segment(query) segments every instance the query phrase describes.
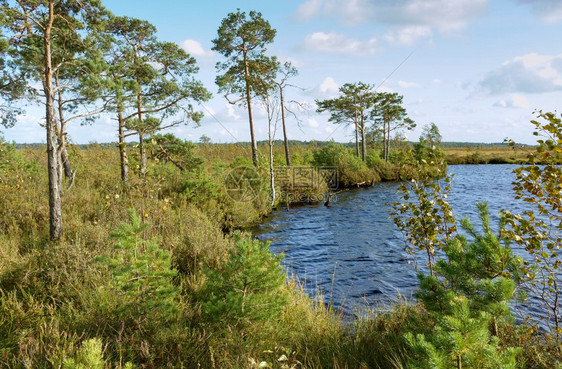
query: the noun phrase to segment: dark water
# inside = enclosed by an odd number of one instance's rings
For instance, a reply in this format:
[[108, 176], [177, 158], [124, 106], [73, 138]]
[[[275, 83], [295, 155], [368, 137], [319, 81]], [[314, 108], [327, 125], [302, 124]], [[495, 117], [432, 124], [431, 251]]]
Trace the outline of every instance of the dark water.
[[[372, 187], [340, 193], [328, 208], [320, 204], [280, 210], [274, 213], [268, 220], [253, 231], [261, 240], [272, 240], [271, 252], [285, 254], [284, 264], [290, 273], [297, 276], [306, 286], [313, 297], [319, 289], [323, 294], [325, 302], [330, 302], [347, 314], [352, 314], [359, 305], [381, 308], [403, 296], [410, 300], [418, 285], [414, 266], [408, 262], [411, 258], [403, 251], [404, 243], [401, 235], [389, 217], [389, 208], [386, 204], [399, 199], [396, 193], [399, 183], [379, 183]], [[449, 200], [458, 219], [467, 216], [474, 222], [478, 224], [476, 202], [488, 201], [492, 226], [497, 225], [499, 211], [504, 208], [516, 212], [523, 210], [521, 202], [515, 200], [511, 182], [516, 178], [512, 172], [517, 166], [513, 165], [459, 165], [449, 167], [449, 173], [455, 175]]]

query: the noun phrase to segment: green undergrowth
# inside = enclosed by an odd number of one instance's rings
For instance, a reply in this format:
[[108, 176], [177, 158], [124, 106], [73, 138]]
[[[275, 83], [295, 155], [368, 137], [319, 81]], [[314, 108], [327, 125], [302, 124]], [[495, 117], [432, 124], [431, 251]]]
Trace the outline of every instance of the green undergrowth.
[[[288, 277], [280, 264], [281, 257], [271, 254], [267, 245], [236, 229], [253, 224], [271, 210], [266, 165], [255, 168], [257, 192], [247, 201], [238, 201], [224, 186], [225, 177], [236, 168], [252, 166], [237, 146], [203, 145], [177, 148], [183, 170], [153, 150], [145, 179], [136, 175], [136, 157], [131, 153], [131, 177], [127, 187], [120, 183], [118, 149], [93, 144], [84, 148], [70, 147], [71, 162], [77, 172], [75, 184], [63, 194], [63, 239], [55, 244], [48, 240], [48, 216], [46, 166], [43, 148], [18, 149], [1, 141], [0, 152], [0, 368], [408, 368], [418, 353], [416, 337], [429, 337], [440, 323], [424, 305], [401, 302], [386, 313], [372, 311], [351, 322], [316, 295], [312, 300], [298, 281]], [[292, 161], [301, 165], [337, 166], [345, 186], [368, 181], [439, 175], [438, 166], [426, 165], [411, 152], [393, 153], [389, 163], [382, 161], [374, 149], [362, 163], [349, 149], [335, 143], [321, 147], [297, 148]], [[557, 350], [550, 343], [507, 322], [500, 332], [499, 347], [521, 347], [530, 367], [548, 367]], [[282, 152], [276, 152], [276, 161], [282, 164]]]

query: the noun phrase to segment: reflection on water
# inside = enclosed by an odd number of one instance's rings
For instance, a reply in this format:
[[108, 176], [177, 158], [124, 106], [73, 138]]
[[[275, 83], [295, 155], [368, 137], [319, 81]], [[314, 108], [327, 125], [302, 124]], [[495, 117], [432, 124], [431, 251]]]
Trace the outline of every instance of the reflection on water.
[[[271, 215], [269, 219], [253, 231], [261, 240], [272, 240], [271, 252], [285, 254], [284, 265], [288, 268], [289, 274], [293, 274], [306, 284], [307, 289], [313, 294], [318, 290], [322, 291], [326, 301], [331, 300], [335, 307], [350, 315], [360, 303], [378, 307], [397, 299], [399, 295], [411, 298], [418, 285], [414, 266], [408, 263], [409, 257], [403, 249], [404, 245], [401, 233], [397, 230], [389, 216], [389, 208], [385, 204], [398, 200], [396, 193], [399, 183], [380, 183], [370, 188], [340, 193], [328, 208], [321, 204], [281, 210]], [[459, 165], [449, 167], [449, 173], [455, 175], [449, 200], [458, 218], [468, 216], [474, 223], [478, 224], [476, 202], [488, 201], [492, 226], [497, 226], [499, 209], [508, 209], [514, 212], [522, 211], [522, 203], [515, 201], [511, 183], [515, 177], [512, 171], [517, 165]]]

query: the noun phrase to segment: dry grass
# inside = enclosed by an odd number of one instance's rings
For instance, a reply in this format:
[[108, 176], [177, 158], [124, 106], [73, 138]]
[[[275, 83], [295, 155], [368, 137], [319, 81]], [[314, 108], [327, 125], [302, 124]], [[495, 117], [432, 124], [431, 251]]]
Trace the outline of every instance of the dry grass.
[[515, 149], [505, 146], [481, 146], [479, 147], [467, 146], [465, 147], [447, 147], [442, 150], [445, 152], [448, 164], [524, 164], [527, 160], [527, 155], [533, 151], [533, 148], [524, 146]]

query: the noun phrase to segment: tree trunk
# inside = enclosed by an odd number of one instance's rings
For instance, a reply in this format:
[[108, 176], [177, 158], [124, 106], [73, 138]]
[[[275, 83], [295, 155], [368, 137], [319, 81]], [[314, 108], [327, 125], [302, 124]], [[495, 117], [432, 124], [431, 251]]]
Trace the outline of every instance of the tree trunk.
[[272, 200], [271, 205], [274, 206], [275, 204], [276, 195], [275, 188], [275, 182], [273, 156], [273, 141], [271, 133], [271, 122], [269, 122], [269, 153], [270, 175], [270, 180], [271, 194]]
[[[146, 133], [141, 130], [137, 133], [139, 133], [139, 140], [140, 162], [140, 176], [144, 179], [146, 172], [146, 154], [144, 144], [144, 134]], [[137, 96], [137, 115], [141, 129], [143, 124], [142, 105], [142, 95], [139, 93]], [[140, 81], [139, 84], [140, 86]]]
[[382, 141], [383, 147], [383, 160], [386, 160], [386, 122], [383, 118], [383, 124], [382, 128], [383, 134], [383, 143]]
[[122, 114], [121, 107], [118, 107], [118, 124], [119, 142], [118, 144], [120, 156], [120, 160], [121, 176], [122, 182], [125, 187], [128, 183], [129, 166], [125, 140], [125, 123]]
[[[63, 137], [62, 145], [61, 143], [60, 150], [60, 154], [63, 168], [64, 174], [68, 181], [68, 183], [67, 190], [68, 190], [73, 186], [76, 172], [72, 170], [71, 164], [70, 162], [66, 144], [66, 139], [65, 141]], [[61, 178], [61, 182], [62, 184], [62, 180]]]
[[287, 133], [286, 128], [285, 116], [284, 101], [283, 93], [283, 89], [280, 84], [279, 86], [280, 92], [280, 100], [282, 123], [284, 139], [284, 145], [286, 161], [287, 166], [291, 166], [289, 149]]
[[365, 130], [364, 119], [362, 116], [361, 121], [361, 131], [362, 149], [362, 161], [365, 162], [366, 158], [366, 147]]
[[46, 115], [46, 134], [48, 165], [49, 201], [49, 218], [50, 240], [57, 241], [61, 238], [62, 232], [62, 204], [60, 192], [60, 180], [58, 172], [59, 168], [59, 157], [57, 147], [57, 134], [56, 136], [57, 125], [55, 109], [55, 95], [53, 87], [53, 73], [51, 55], [51, 31], [53, 26], [54, 16], [54, 0], [49, 0], [49, 10], [48, 21], [44, 31], [44, 35], [43, 39], [44, 45], [44, 56], [43, 87], [45, 95]]
[[257, 144], [254, 131], [253, 116], [252, 112], [251, 97], [251, 92], [249, 82], [249, 70], [247, 56], [247, 52], [245, 49], [243, 53], [244, 60], [245, 76], [246, 92], [246, 96], [248, 112], [250, 129], [251, 140], [252, 150], [252, 157], [253, 165], [257, 167], [258, 165], [258, 159]]
[[384, 159], [386, 161], [388, 161], [388, 159], [390, 151], [390, 119], [387, 123], [386, 128], [386, 148], [385, 152], [386, 152]]
[[357, 122], [354, 123], [355, 129], [355, 142], [356, 156], [359, 157], [360, 157], [359, 145], [358, 130], [358, 126]]
[[[62, 93], [59, 82], [58, 77], [55, 77], [56, 86], [59, 88], [58, 93], [58, 106], [59, 122], [60, 126], [56, 133], [58, 137], [58, 149], [60, 154], [60, 158], [62, 165], [62, 169], [66, 178], [69, 182], [67, 190], [73, 186], [75, 177], [75, 172], [72, 171], [72, 169], [66, 145], [66, 122], [64, 118], [64, 111], [63, 106]], [[59, 182], [61, 185], [61, 192], [62, 190], [62, 173], [59, 173]]]
[[139, 132], [139, 140], [140, 160], [140, 176], [144, 178], [146, 173], [146, 153], [144, 145], [144, 132]]

